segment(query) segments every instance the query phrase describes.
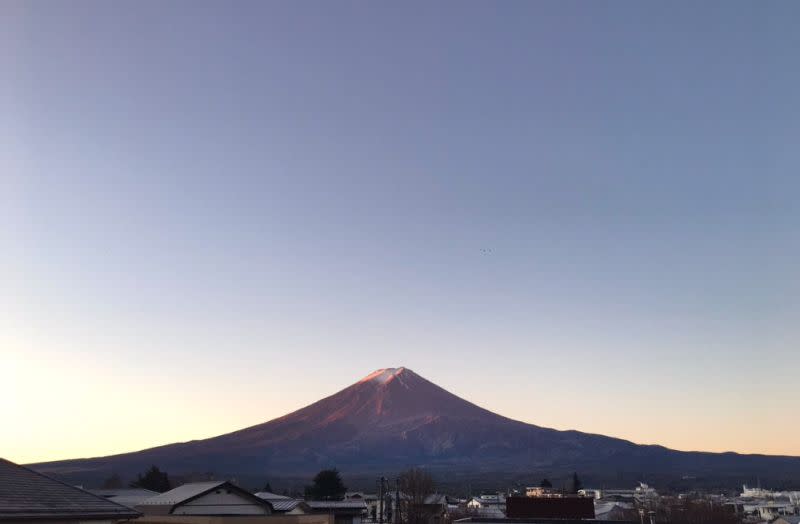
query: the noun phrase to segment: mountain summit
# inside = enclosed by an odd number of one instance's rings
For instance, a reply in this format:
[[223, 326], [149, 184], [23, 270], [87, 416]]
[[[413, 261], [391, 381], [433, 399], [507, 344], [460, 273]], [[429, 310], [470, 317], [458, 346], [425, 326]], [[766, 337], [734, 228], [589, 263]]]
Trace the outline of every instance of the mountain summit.
[[283, 417], [231, 433], [208, 439], [168, 445], [136, 452], [98, 458], [61, 461], [34, 465], [38, 470], [55, 474], [69, 472], [72, 479], [97, 478], [112, 472], [129, 476], [154, 464], [172, 473], [212, 471], [219, 475], [305, 476], [332, 465], [350, 473], [392, 472], [414, 465], [422, 465], [440, 471], [530, 473], [537, 471], [581, 471], [609, 479], [626, 472], [650, 476], [713, 475], [746, 480], [751, 476], [780, 475], [800, 481], [800, 458], [673, 451], [659, 446], [645, 446], [619, 439], [573, 431], [559, 431], [513, 420], [493, 413], [450, 393], [405, 367], [379, 369], [339, 392]]
[[[400, 375], [406, 370], [403, 366], [398, 368], [385, 368], [377, 370], [360, 380], [359, 383], [370, 382], [376, 382], [382, 384], [384, 384], [392, 380]], [[413, 372], [409, 372], [411, 375]]]

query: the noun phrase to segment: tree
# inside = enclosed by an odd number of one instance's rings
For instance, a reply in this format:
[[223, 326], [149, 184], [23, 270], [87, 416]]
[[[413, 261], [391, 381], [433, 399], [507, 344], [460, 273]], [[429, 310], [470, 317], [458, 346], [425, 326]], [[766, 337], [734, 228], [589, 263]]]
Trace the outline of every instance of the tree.
[[102, 489], [118, 489], [123, 487], [122, 480], [118, 474], [114, 473], [102, 483]]
[[571, 480], [569, 484], [569, 493], [576, 493], [583, 488], [582, 483], [577, 474], [576, 471], [573, 475]]
[[265, 484], [263, 489], [262, 490], [262, 491], [271, 493], [275, 493], [274, 492], [271, 486], [270, 482], [267, 481]]
[[546, 478], [544, 478], [540, 483], [540, 487], [543, 488], [552, 488], [553, 486], [551, 482]]
[[401, 521], [407, 524], [422, 524], [427, 521], [424, 509], [424, 504], [427, 497], [435, 492], [435, 484], [431, 475], [427, 472], [419, 468], [413, 468], [400, 474], [398, 481], [400, 490], [406, 496], [401, 502], [400, 515]]
[[312, 485], [306, 487], [306, 497], [314, 500], [342, 500], [347, 489], [342, 480], [338, 470], [334, 468], [320, 471], [314, 478]]
[[137, 479], [130, 484], [130, 487], [147, 489], [161, 493], [168, 491], [171, 489], [170, 481], [167, 473], [159, 470], [154, 464], [144, 475], [140, 474], [137, 475]]

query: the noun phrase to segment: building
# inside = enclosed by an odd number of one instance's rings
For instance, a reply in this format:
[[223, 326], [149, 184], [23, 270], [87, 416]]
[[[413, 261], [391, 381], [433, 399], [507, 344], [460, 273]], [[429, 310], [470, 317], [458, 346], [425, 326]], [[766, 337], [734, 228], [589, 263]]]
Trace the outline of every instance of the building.
[[180, 515], [146, 516], [142, 517], [129, 524], [334, 524], [332, 516], [324, 514], [300, 515], [285, 515], [273, 513], [272, 515], [264, 516], [235, 515], [215, 516]]
[[[379, 521], [379, 510], [380, 512], [379, 496], [373, 493], [357, 492], [347, 492], [345, 495], [345, 501], [364, 501], [366, 505], [366, 516], [364, 520], [369, 521]], [[386, 515], [385, 510], [383, 515]]]
[[800, 524], [800, 516], [781, 516], [771, 523], [773, 524]]
[[442, 494], [432, 494], [425, 497], [422, 506], [418, 508], [424, 520], [427, 524], [440, 524], [447, 520], [448, 509], [450, 505], [447, 496]]
[[267, 516], [273, 513], [272, 505], [267, 501], [227, 481], [212, 481], [209, 482], [188, 483], [146, 500], [137, 505], [136, 509], [147, 516], [182, 515], [207, 516]]
[[614, 520], [622, 520], [636, 511], [634, 503], [614, 501], [605, 501], [598, 499], [593, 499], [596, 519], [605, 521]]
[[586, 490], [585, 493], [590, 491], [594, 492], [594, 497], [606, 500], [610, 500], [622, 502], [628, 502], [633, 503], [636, 499], [636, 491], [632, 489], [596, 489], [592, 490]]
[[598, 499], [602, 498], [602, 494], [601, 490], [590, 488], [583, 488], [585, 489], [578, 490], [578, 494], [582, 496], [591, 498]]
[[562, 492], [555, 489], [551, 487], [543, 487], [538, 486], [534, 487], [526, 487], [526, 497], [562, 497]]
[[373, 500], [373, 501], [378, 499], [378, 494], [371, 494], [358, 491], [360, 492], [345, 492], [345, 500], [361, 500], [368, 501]]
[[140, 516], [139, 512], [76, 487], [64, 483], [30, 469], [0, 458], [0, 523], [9, 524], [39, 522], [74, 524], [92, 522], [96, 524], [117, 522], [136, 518]]
[[745, 485], [740, 496], [726, 502], [726, 506], [731, 506], [734, 512], [747, 518], [771, 521], [776, 518], [785, 516], [792, 517], [800, 512], [800, 493], [785, 491], [776, 492], [759, 487], [755, 488], [749, 488]]
[[479, 496], [470, 498], [466, 505], [468, 509], [504, 508], [505, 510], [506, 499], [505, 495], [497, 493], [499, 494], [483, 494]]
[[312, 513], [309, 507], [304, 501], [286, 496], [264, 491], [255, 493], [256, 496], [269, 502], [272, 507], [273, 514], [288, 515], [302, 515]]
[[505, 517], [506, 511], [506, 497], [502, 494], [483, 494], [477, 497], [473, 497], [466, 502], [466, 510], [472, 515], [477, 518], [501, 518]]
[[650, 502], [657, 501], [659, 497], [656, 490], [645, 483], [640, 482], [638, 486], [634, 490], [634, 499], [640, 504], [645, 504]]
[[345, 500], [341, 501], [307, 501], [306, 503], [310, 509], [311, 514], [328, 514], [332, 516], [335, 524], [361, 524], [367, 513], [367, 504], [362, 500]]
[[565, 518], [516, 518], [512, 519], [502, 518], [493, 518], [471, 517], [454, 521], [460, 524], [639, 524], [639, 520], [632, 521], [610, 520], [585, 519]]
[[86, 491], [111, 501], [134, 509], [136, 505], [152, 497], [159, 495], [159, 493], [151, 490], [136, 488], [122, 488], [118, 489], [90, 489]]
[[559, 519], [595, 519], [594, 503], [593, 499], [583, 497], [573, 496], [571, 497], [507, 497], [506, 502], [506, 516], [510, 519], [552, 518]]

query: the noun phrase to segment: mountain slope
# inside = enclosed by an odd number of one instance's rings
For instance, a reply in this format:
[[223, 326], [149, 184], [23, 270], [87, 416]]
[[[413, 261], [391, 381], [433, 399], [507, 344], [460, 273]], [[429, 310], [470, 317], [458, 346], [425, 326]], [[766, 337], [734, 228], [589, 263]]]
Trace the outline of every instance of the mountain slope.
[[572, 431], [557, 431], [505, 418], [457, 397], [406, 368], [379, 369], [348, 388], [297, 411], [265, 423], [213, 438], [169, 445], [121, 455], [38, 464], [35, 469], [51, 473], [98, 474], [114, 471], [128, 476], [154, 463], [174, 473], [214, 471], [219, 474], [307, 475], [332, 464], [349, 472], [365, 473], [396, 470], [413, 465], [424, 465], [446, 471], [528, 472], [550, 470], [578, 470], [608, 474], [617, 471], [633, 471], [664, 475], [678, 475], [698, 473], [741, 476], [775, 474], [800, 481], [800, 458], [749, 455], [677, 452], [658, 446], [640, 446], [624, 440]]

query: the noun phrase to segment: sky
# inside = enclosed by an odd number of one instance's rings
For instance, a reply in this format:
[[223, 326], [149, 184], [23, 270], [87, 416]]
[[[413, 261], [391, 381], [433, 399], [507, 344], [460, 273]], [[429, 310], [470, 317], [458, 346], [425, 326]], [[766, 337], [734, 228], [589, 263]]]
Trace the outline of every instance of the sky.
[[796, 424], [800, 334], [800, 96], [800, 5], [793, 2], [382, 2], [6, 1], [0, 3], [0, 407], [0, 455], [19, 463], [110, 454], [221, 434], [278, 417], [347, 386], [377, 368], [403, 366], [496, 413], [544, 426], [593, 432], [680, 449], [800, 455]]

